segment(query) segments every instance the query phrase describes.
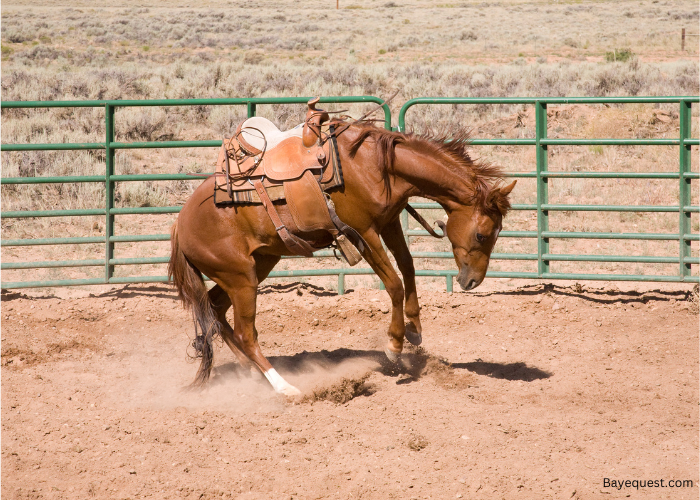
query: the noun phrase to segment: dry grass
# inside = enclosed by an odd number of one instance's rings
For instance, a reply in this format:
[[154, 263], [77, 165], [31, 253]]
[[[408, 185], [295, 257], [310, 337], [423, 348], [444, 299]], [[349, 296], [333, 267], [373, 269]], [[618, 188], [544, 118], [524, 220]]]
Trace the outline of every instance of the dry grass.
[[[270, 0], [238, 2], [209, 2], [206, 8], [191, 8], [185, 2], [161, 2], [158, 8], [129, 7], [129, 1], [119, 8], [87, 2], [70, 2], [74, 7], [43, 7], [15, 0], [3, 3], [3, 44], [15, 52], [8, 57], [30, 61], [61, 58], [79, 62], [110, 59], [129, 60], [151, 60], [163, 65], [186, 51], [195, 52], [194, 57], [262, 62], [283, 58], [306, 59], [337, 59], [362, 63], [388, 60], [401, 62], [449, 59], [508, 62], [516, 58], [567, 58], [604, 60], [605, 53], [625, 48], [658, 59], [674, 59], [680, 55], [680, 28], [694, 28], [698, 21], [698, 4], [690, 1], [658, 1], [651, 4], [632, 1], [610, 2], [573, 2], [523, 1], [438, 3], [427, 1], [402, 2], [400, 6], [380, 0], [366, 1], [354, 6], [347, 3], [338, 11], [329, 2], [315, 1], [284, 5]], [[696, 45], [689, 44], [690, 55], [697, 54]]]
[[[319, 2], [283, 6], [266, 1], [192, 9], [171, 1], [150, 9], [133, 6], [95, 8], [94, 2], [75, 2], [73, 8], [30, 6], [18, 1], [2, 5], [2, 100], [123, 99], [323, 95], [388, 95], [394, 89], [401, 90], [391, 106], [395, 121], [401, 103], [418, 96], [490, 96], [698, 95], [697, 44], [688, 42], [688, 51], [680, 52], [680, 28], [697, 26], [698, 10], [696, 2], [552, 2], [511, 0], [498, 3], [461, 2], [456, 4], [371, 2], [341, 4], [339, 12]], [[552, 106], [549, 118], [549, 137], [676, 137], [679, 131], [675, 106], [627, 105], [623, 106]], [[116, 139], [128, 141], [215, 139], [231, 133], [246, 114], [241, 106], [130, 109], [117, 111]], [[94, 142], [105, 140], [103, 109], [65, 109], [45, 110], [2, 110], [2, 141], [7, 143]], [[408, 112], [407, 125], [418, 132], [459, 126], [472, 129], [476, 137], [534, 137], [534, 111], [528, 106], [456, 106], [423, 106]], [[553, 179], [548, 187], [551, 203], [677, 205], [677, 181]], [[677, 171], [677, 147], [581, 147], [550, 147], [550, 170], [599, 171]], [[105, 198], [100, 184], [50, 185], [2, 186], [3, 210], [103, 207]], [[3, 176], [98, 175], [104, 172], [104, 155], [90, 152], [2, 153]], [[549, 229], [573, 231], [676, 232], [678, 215], [580, 212], [551, 212]], [[163, 173], [211, 171], [216, 152], [204, 149], [119, 151], [116, 173]], [[3, 238], [99, 235], [104, 232], [104, 217], [2, 220]], [[117, 206], [182, 205], [196, 182], [120, 183], [116, 191]], [[657, 242], [564, 240], [551, 242], [553, 252], [652, 255], [677, 255], [677, 243]], [[6, 247], [1, 250], [4, 261], [104, 258], [102, 244], [68, 247]], [[474, 147], [475, 155], [513, 171], [534, 171], [534, 147]], [[677, 265], [551, 263], [554, 271], [676, 273]], [[117, 216], [117, 234], [166, 233], [173, 215], [153, 217]], [[57, 278], [68, 272], [73, 277], [101, 276], [101, 268], [57, 269], [5, 273], [5, 281]], [[275, 121], [283, 129], [302, 121], [303, 106], [259, 106], [258, 113]], [[167, 242], [117, 245], [117, 257], [167, 255]], [[536, 253], [535, 239], [500, 239], [496, 252]], [[507, 230], [534, 230], [537, 223], [530, 212], [513, 212], [506, 222]], [[514, 194], [514, 203], [535, 203], [534, 181], [521, 179]], [[498, 260], [490, 269], [534, 271], [534, 262]], [[118, 268], [118, 275], [165, 274], [161, 265]], [[416, 237], [411, 246], [417, 250], [450, 250], [443, 243]], [[605, 62], [606, 52], [629, 47], [633, 55], [627, 62]], [[423, 268], [452, 268], [452, 262], [427, 260], [416, 263]], [[350, 286], [377, 286], [374, 277], [350, 278]], [[308, 267], [308, 261], [286, 260], [278, 268]], [[328, 258], [314, 265], [338, 267], [340, 263]], [[350, 114], [359, 115], [368, 107], [350, 106]], [[698, 182], [693, 182], [693, 203], [698, 203]], [[693, 170], [697, 172], [697, 148], [693, 148]], [[335, 287], [334, 278], [320, 280], [326, 286]], [[699, 136], [695, 118], [693, 136]]]

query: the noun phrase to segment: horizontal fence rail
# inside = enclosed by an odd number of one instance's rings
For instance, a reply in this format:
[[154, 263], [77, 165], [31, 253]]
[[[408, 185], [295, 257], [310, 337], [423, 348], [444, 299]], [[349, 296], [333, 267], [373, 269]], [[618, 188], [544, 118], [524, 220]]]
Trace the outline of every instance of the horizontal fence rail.
[[[691, 214], [700, 211], [691, 201], [691, 180], [700, 178], [698, 172], [691, 172], [691, 147], [699, 144], [698, 138], [691, 138], [691, 107], [700, 97], [529, 98], [416, 98], [405, 103], [398, 114], [398, 131], [406, 131], [406, 114], [410, 108], [421, 105], [440, 105], [527, 104], [535, 106], [535, 138], [515, 139], [472, 139], [471, 145], [501, 145], [536, 147], [535, 171], [507, 173], [509, 177], [536, 179], [537, 204], [514, 204], [512, 209], [536, 212], [537, 231], [501, 231], [500, 236], [506, 238], [529, 238], [537, 240], [537, 254], [493, 253], [494, 260], [537, 261], [537, 272], [488, 271], [488, 277], [507, 278], [668, 282], [699, 282], [698, 276], [691, 276], [691, 265], [700, 263], [700, 259], [691, 256], [691, 241], [699, 241], [698, 234], [691, 234]], [[166, 276], [145, 276], [115, 277], [115, 266], [167, 263], [169, 257], [114, 258], [115, 243], [169, 241], [170, 234], [134, 235], [116, 235], [114, 229], [115, 216], [179, 213], [181, 207], [115, 207], [114, 190], [116, 182], [194, 180], [189, 174], [157, 174], [115, 175], [115, 154], [117, 150], [167, 148], [220, 147], [221, 140], [129, 142], [115, 142], [115, 109], [126, 107], [161, 106], [246, 105], [248, 117], [255, 116], [258, 104], [305, 104], [310, 97], [249, 98], [209, 99], [1, 102], [0, 108], [60, 108], [83, 107], [104, 108], [106, 137], [104, 143], [1, 144], [1, 151], [105, 150], [105, 175], [79, 176], [1, 178], [0, 183], [8, 185], [62, 183], [105, 183], [105, 208], [85, 209], [6, 211], [0, 213], [1, 219], [34, 217], [105, 216], [105, 232], [104, 236], [19, 239], [5, 239], [0, 242], [3, 246], [19, 246], [101, 244], [105, 246], [105, 259], [29, 262], [2, 262], [2, 270], [51, 268], [104, 267], [104, 276], [100, 278], [10, 282], [2, 282], [3, 289], [79, 285], [166, 282]], [[555, 139], [547, 137], [547, 106], [561, 104], [608, 104], [667, 103], [679, 104], [680, 128], [678, 138], [646, 139]], [[554, 172], [547, 169], [548, 147], [561, 145], [608, 145], [679, 146], [679, 172]], [[551, 204], [548, 200], [548, 182], [549, 178], [678, 179], [678, 205], [599, 205]], [[617, 233], [549, 231], [549, 211], [652, 212], [679, 213], [678, 233]], [[550, 251], [550, 239], [600, 239], [678, 241], [678, 255], [669, 256], [579, 255], [556, 254]], [[551, 261], [588, 262], [606, 262], [678, 264], [678, 275], [646, 275], [559, 273], [549, 271]], [[338, 293], [345, 293], [345, 276], [374, 274], [371, 269], [336, 268], [328, 269], [272, 271], [270, 278], [290, 278], [314, 276], [338, 276]], [[375, 103], [383, 106], [385, 128], [391, 129], [391, 112], [382, 99], [371, 96], [322, 97], [320, 103]], [[452, 291], [453, 280], [459, 271], [418, 269], [417, 276], [445, 278], [447, 291]], [[429, 236], [427, 231], [408, 229], [408, 214], [404, 211], [401, 217], [405, 236], [410, 245], [411, 237]], [[451, 252], [413, 252], [415, 258], [454, 259]], [[437, 203], [413, 203], [414, 208], [442, 210]], [[325, 250], [314, 253], [315, 257], [332, 257], [334, 252]]]

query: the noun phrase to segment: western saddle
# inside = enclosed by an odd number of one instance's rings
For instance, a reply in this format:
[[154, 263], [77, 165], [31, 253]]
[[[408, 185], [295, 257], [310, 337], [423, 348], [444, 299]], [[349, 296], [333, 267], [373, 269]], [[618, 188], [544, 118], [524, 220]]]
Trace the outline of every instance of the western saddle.
[[[217, 205], [263, 204], [279, 235], [289, 250], [298, 255], [309, 256], [317, 249], [303, 238], [303, 233], [320, 230], [330, 233], [342, 255], [351, 266], [357, 264], [366, 245], [362, 237], [338, 218], [327, 191], [344, 186], [333, 125], [328, 124], [329, 114], [316, 107], [319, 97], [307, 102], [308, 109], [304, 123], [287, 131], [280, 131], [272, 122], [262, 117], [251, 117], [239, 125], [234, 136], [223, 140], [217, 163], [214, 199]], [[293, 221], [289, 228], [283, 224], [274, 202], [286, 203]]]

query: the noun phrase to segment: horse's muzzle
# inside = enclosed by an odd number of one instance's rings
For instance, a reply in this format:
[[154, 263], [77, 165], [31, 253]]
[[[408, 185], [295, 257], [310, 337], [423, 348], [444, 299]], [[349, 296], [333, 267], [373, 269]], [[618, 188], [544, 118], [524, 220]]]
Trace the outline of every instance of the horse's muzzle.
[[462, 269], [457, 277], [457, 281], [462, 289], [462, 290], [467, 291], [474, 289], [482, 283], [483, 277], [476, 279], [475, 277], [469, 276], [469, 274]]

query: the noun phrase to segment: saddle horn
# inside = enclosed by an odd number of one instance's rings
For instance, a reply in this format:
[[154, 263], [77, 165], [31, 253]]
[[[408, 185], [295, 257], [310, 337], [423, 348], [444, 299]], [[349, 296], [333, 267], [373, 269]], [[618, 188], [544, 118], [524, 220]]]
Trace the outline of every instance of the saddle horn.
[[320, 101], [320, 97], [315, 97], [307, 102], [308, 109], [305, 120], [302, 138], [303, 145], [308, 148], [312, 147], [318, 141], [321, 136], [321, 125], [329, 120], [329, 114], [324, 110], [315, 108]]

